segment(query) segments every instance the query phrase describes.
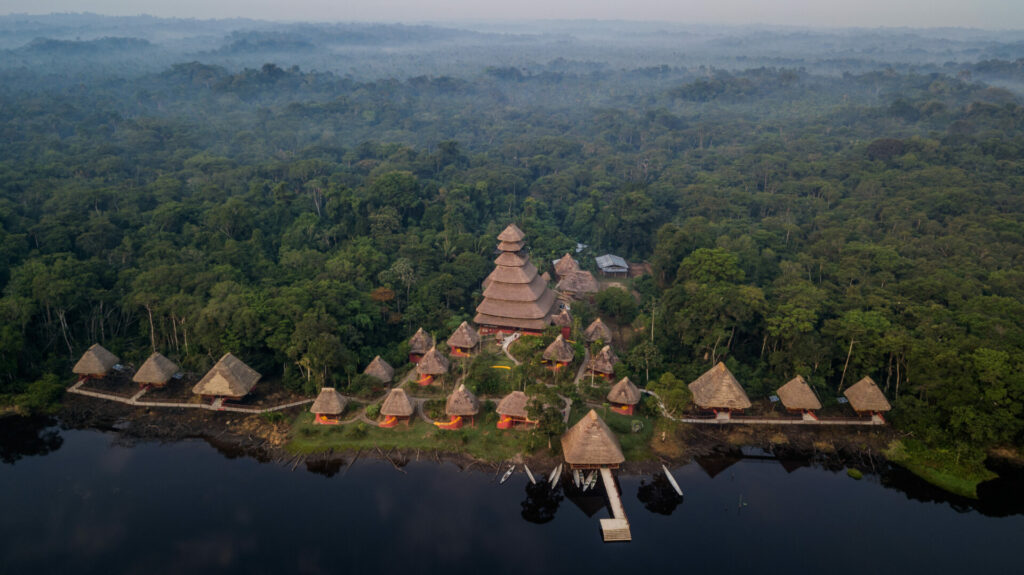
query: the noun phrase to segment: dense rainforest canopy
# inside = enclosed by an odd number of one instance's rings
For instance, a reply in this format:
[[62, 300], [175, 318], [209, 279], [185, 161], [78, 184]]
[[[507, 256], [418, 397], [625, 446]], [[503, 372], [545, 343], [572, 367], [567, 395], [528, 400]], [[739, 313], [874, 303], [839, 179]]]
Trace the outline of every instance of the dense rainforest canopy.
[[[472, 315], [494, 255], [495, 235], [512, 220], [527, 233], [533, 260], [541, 267], [582, 242], [590, 256], [610, 252], [651, 264], [652, 274], [633, 282], [634, 301], [603, 294], [594, 305], [612, 320], [645, 335], [620, 352], [636, 381], [689, 380], [724, 359], [751, 395], [762, 397], [800, 373], [829, 398], [864, 375], [871, 375], [895, 402], [895, 425], [930, 443], [978, 447], [1022, 442], [1024, 430], [1024, 108], [1017, 93], [971, 77], [994, 76], [1018, 83], [1021, 62], [993, 60], [959, 66], [954, 73], [880, 70], [828, 75], [799, 68], [601, 67], [557, 60], [535, 68], [489, 66], [458, 76], [430, 75], [367, 80], [273, 64], [239, 69], [193, 61], [135, 75], [101, 73], [72, 83], [54, 81], [46, 68], [5, 68], [0, 103], [0, 393], [9, 402], [64, 380], [73, 359], [95, 340], [137, 365], [155, 348], [200, 372], [229, 350], [269, 377], [268, 384], [312, 388], [329, 383], [343, 384], [377, 355], [400, 364], [404, 342], [419, 326], [442, 336]], [[146, 50], [110, 41], [97, 49]], [[67, 47], [36, 42], [32, 50], [60, 51]]]

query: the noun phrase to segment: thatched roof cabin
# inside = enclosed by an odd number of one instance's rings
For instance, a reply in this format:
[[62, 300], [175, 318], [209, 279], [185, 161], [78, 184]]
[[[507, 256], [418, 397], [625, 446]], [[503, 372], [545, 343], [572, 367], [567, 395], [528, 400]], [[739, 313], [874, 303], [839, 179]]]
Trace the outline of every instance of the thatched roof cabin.
[[587, 342], [602, 341], [607, 343], [612, 341], [612, 334], [610, 329], [607, 325], [603, 323], [601, 319], [597, 318], [588, 326], [584, 332], [584, 337]]
[[562, 436], [561, 441], [565, 461], [573, 468], [618, 467], [625, 459], [618, 439], [603, 420], [598, 415], [593, 409]]
[[343, 413], [348, 402], [349, 401], [332, 387], [323, 387], [310, 408], [310, 413], [326, 415], [337, 416]]
[[378, 355], [377, 355], [366, 368], [363, 373], [376, 379], [377, 379], [383, 383], [389, 383], [393, 380], [394, 372], [394, 368], [390, 365]]
[[476, 330], [464, 320], [449, 337], [446, 343], [453, 348], [458, 348], [462, 350], [467, 350], [475, 348], [480, 343], [480, 338]]
[[638, 404], [641, 398], [641, 392], [631, 381], [628, 377], [624, 377], [612, 387], [607, 396], [607, 399], [610, 403], [624, 405], [634, 405]]
[[433, 341], [430, 335], [421, 328], [419, 328], [409, 341], [410, 349], [410, 354], [424, 355], [433, 345]]
[[560, 333], [556, 338], [543, 352], [542, 357], [544, 360], [566, 364], [573, 361], [575, 353], [573, 346], [566, 341]]
[[689, 385], [695, 404], [704, 409], [729, 409], [740, 410], [750, 408], [752, 404], [740, 384], [729, 370], [724, 363], [720, 362]]
[[527, 405], [529, 400], [527, 395], [521, 391], [513, 391], [500, 400], [496, 408], [496, 412], [500, 415], [523, 419], [528, 418]]
[[579, 264], [569, 253], [565, 253], [561, 258], [553, 263], [555, 273], [559, 278], [563, 278], [575, 272], [581, 271]]
[[587, 369], [593, 372], [609, 375], [614, 374], [614, 367], [620, 360], [609, 345], [605, 345], [595, 356], [591, 358], [588, 364]]
[[226, 353], [193, 388], [193, 393], [198, 395], [234, 398], [239, 398], [249, 393], [262, 376], [230, 353]]
[[553, 325], [560, 327], [572, 327], [572, 318], [568, 310], [563, 309], [557, 314], [552, 316], [551, 321]]
[[816, 410], [821, 409], [822, 405], [813, 390], [802, 376], [798, 375], [779, 388], [776, 393], [784, 407], [789, 410], [799, 411], [804, 410]]
[[178, 372], [179, 368], [175, 363], [158, 352], [153, 352], [140, 367], [133, 377], [133, 381], [142, 385], [148, 385], [163, 386]]
[[848, 400], [852, 408], [859, 413], [874, 412], [885, 412], [891, 410], [891, 406], [884, 394], [878, 387], [872, 378], [866, 376], [848, 389], [844, 391], [844, 395]]
[[467, 389], [464, 384], [460, 384], [460, 386], [449, 395], [446, 402], [446, 414], [450, 416], [474, 416], [478, 414], [480, 409], [479, 401], [474, 394]]
[[[535, 267], [522, 251], [524, 234], [515, 224], [511, 224], [498, 236], [501, 241], [498, 248], [501, 253], [495, 261], [496, 267], [484, 281], [483, 301], [478, 306], [474, 322], [481, 327], [481, 333], [490, 333], [498, 331], [518, 331], [541, 332], [550, 322], [550, 314], [556, 297], [544, 279], [539, 276]], [[521, 238], [514, 241], [509, 238]]]
[[410, 417], [415, 411], [414, 407], [404, 389], [400, 388], [393, 388], [389, 393], [384, 400], [380, 409], [380, 414], [387, 417]]
[[119, 362], [119, 358], [97, 343], [93, 343], [87, 350], [73, 367], [72, 372], [79, 375], [94, 376], [105, 376]]
[[422, 375], [426, 375], [435, 376], [447, 373], [449, 368], [449, 359], [436, 349], [436, 347], [432, 347], [423, 357], [417, 365], [417, 372]]
[[563, 276], [555, 287], [557, 291], [570, 295], [598, 293], [599, 289], [599, 284], [590, 271], [576, 271]]

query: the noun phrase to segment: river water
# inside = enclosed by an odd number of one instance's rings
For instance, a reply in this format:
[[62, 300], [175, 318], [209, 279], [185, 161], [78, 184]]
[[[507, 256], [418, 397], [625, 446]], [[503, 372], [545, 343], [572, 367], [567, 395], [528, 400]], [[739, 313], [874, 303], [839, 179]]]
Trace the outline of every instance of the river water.
[[521, 472], [500, 486], [491, 471], [460, 471], [455, 465], [413, 461], [400, 472], [387, 462], [362, 457], [354, 465], [311, 472], [224, 453], [197, 439], [167, 444], [122, 445], [115, 432], [67, 430], [0, 419], [0, 573], [141, 573], [344, 573], [383, 570], [405, 573], [635, 572], [639, 571], [757, 573], [806, 570], [839, 573], [1021, 573], [1020, 546], [1024, 541], [1024, 490], [1019, 477], [983, 486], [981, 502], [952, 501], [898, 470], [866, 475], [861, 481], [805, 461], [781, 462], [763, 457], [707, 459], [672, 470], [686, 494], [681, 501], [662, 478], [620, 475], [619, 480], [633, 536], [631, 543], [606, 544], [601, 541], [598, 519], [609, 515], [601, 499], [532, 487]]

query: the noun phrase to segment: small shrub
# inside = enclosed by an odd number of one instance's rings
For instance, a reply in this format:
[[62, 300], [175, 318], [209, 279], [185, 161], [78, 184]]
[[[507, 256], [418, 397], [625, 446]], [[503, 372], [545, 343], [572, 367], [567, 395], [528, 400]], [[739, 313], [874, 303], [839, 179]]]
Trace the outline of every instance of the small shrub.
[[360, 439], [365, 438], [368, 434], [368, 429], [366, 424], [362, 422], [358, 422], [348, 426], [347, 433], [348, 437], [355, 439]]
[[374, 419], [378, 417], [380, 413], [380, 404], [372, 404], [366, 408], [366, 416], [370, 419]]

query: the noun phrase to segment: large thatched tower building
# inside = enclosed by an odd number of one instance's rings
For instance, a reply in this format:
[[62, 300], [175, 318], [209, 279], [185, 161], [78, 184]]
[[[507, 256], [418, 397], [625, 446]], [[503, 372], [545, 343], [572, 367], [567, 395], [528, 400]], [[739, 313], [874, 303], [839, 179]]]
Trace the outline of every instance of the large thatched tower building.
[[550, 316], [555, 300], [555, 294], [538, 274], [536, 268], [529, 260], [524, 249], [525, 234], [514, 224], [510, 224], [498, 237], [500, 254], [495, 261], [496, 268], [484, 281], [484, 299], [478, 307], [474, 322], [481, 327], [480, 333], [510, 332], [539, 333], [550, 324]]

